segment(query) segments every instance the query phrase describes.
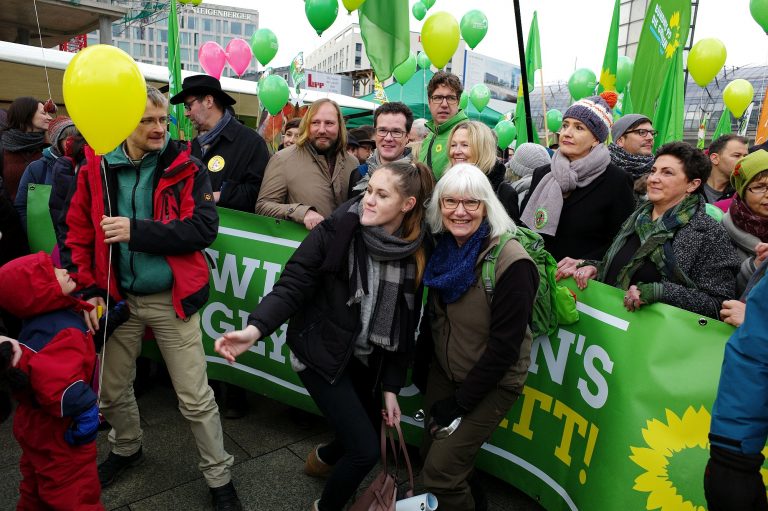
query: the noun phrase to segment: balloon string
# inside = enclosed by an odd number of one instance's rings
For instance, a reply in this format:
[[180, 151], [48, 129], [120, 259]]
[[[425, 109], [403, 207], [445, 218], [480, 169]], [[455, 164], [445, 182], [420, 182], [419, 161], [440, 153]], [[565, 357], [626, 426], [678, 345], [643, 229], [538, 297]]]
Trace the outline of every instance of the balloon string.
[[46, 60], [42, 37], [39, 20], [38, 10], [37, 9], [36, 0], [33, 0], [33, 4], [35, 12], [37, 27], [41, 50], [43, 57], [43, 61], [46, 79], [47, 87], [49, 95], [49, 99], [52, 99], [50, 84], [46, 62]]

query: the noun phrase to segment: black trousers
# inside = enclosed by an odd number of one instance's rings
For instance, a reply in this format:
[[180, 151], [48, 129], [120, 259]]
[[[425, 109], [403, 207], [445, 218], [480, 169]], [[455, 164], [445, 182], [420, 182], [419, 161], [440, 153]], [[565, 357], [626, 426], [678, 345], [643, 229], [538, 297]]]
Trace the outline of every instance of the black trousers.
[[308, 368], [298, 373], [301, 380], [320, 410], [334, 429], [335, 437], [332, 442], [320, 448], [319, 455], [322, 461], [335, 466], [326, 483], [319, 504], [320, 511], [340, 511], [354, 494], [361, 482], [380, 459], [380, 445], [379, 438], [382, 404], [381, 392], [376, 384], [377, 372], [373, 367], [368, 367], [353, 356], [341, 377], [333, 386], [312, 369]]

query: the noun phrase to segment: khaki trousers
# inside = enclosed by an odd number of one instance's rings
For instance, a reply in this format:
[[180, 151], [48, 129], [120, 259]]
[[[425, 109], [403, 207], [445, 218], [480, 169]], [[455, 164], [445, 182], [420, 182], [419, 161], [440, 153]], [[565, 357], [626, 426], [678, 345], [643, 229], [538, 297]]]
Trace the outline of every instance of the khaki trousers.
[[139, 451], [143, 438], [138, 407], [134, 393], [133, 384], [136, 373], [136, 360], [140, 353], [142, 340], [146, 327], [151, 327], [172, 381], [179, 403], [179, 410], [189, 423], [196, 442], [200, 458], [198, 466], [210, 487], [219, 487], [230, 482], [230, 471], [234, 458], [224, 450], [222, 430], [218, 408], [207, 379], [205, 357], [197, 312], [185, 322], [176, 316], [171, 299], [171, 291], [144, 296], [126, 294], [131, 317], [115, 331], [106, 344], [103, 353], [103, 378], [101, 390], [101, 411], [112, 427], [108, 438], [114, 453], [125, 457]]
[[[474, 461], [483, 443], [489, 439], [491, 435], [517, 399], [519, 394], [507, 389], [497, 388], [492, 391], [468, 414], [464, 416], [458, 429], [448, 437], [440, 440], [433, 440], [428, 431], [424, 432], [421, 449], [421, 455], [424, 460], [422, 473], [423, 484], [426, 490], [434, 494], [437, 498], [440, 510], [451, 511], [474, 511], [475, 505], [468, 481], [474, 469]], [[424, 409], [427, 413], [424, 424], [429, 422], [429, 411], [433, 403], [454, 394], [459, 385], [451, 382], [439, 367], [437, 361], [433, 360], [430, 370], [424, 404]]]

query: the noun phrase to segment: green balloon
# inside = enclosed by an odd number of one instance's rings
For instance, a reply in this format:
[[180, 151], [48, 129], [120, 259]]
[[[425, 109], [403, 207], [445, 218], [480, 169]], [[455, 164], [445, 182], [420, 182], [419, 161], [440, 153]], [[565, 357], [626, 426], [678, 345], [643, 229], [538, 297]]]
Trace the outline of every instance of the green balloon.
[[417, 69], [417, 59], [414, 53], [410, 51], [408, 58], [394, 69], [393, 74], [397, 82], [404, 85], [415, 73]]
[[470, 100], [473, 105], [480, 112], [486, 107], [490, 99], [490, 91], [486, 85], [481, 83], [473, 86], [470, 92]]
[[427, 7], [420, 1], [415, 3], [412, 7], [412, 13], [415, 18], [420, 21], [425, 17], [427, 11]]
[[552, 109], [547, 112], [546, 117], [546, 121], [548, 130], [552, 132], [557, 132], [562, 125], [563, 117], [562, 113], [556, 109]]
[[498, 147], [503, 150], [507, 148], [515, 139], [516, 135], [516, 128], [513, 122], [509, 120], [502, 120], [494, 127], [494, 131], [496, 132], [498, 140]]
[[618, 57], [617, 68], [616, 89], [618, 93], [622, 93], [631, 79], [634, 64], [632, 58], [623, 55]]
[[305, 13], [311, 25], [316, 31], [318, 35], [322, 35], [323, 31], [330, 27], [336, 19], [338, 12], [338, 0], [305, 0]]
[[487, 33], [488, 27], [488, 21], [484, 13], [479, 10], [470, 10], [461, 18], [460, 27], [461, 35], [469, 46], [473, 49], [480, 43]]
[[287, 102], [290, 94], [289, 87], [285, 79], [278, 75], [270, 75], [259, 82], [259, 86], [258, 93], [260, 101], [271, 115], [276, 115], [280, 112]]
[[427, 69], [431, 66], [431, 62], [429, 58], [426, 54], [426, 53], [422, 51], [418, 53], [417, 60], [418, 67], [421, 69]]
[[[761, 27], [768, 35], [768, 0], [750, 0], [750, 12], [753, 18]], [[425, 1], [426, 4], [426, 0], [421, 0]]]
[[459, 106], [462, 110], [466, 109], [468, 105], [469, 101], [469, 95], [466, 91], [462, 91], [462, 93], [460, 97]]
[[569, 79], [568, 86], [570, 93], [574, 100], [579, 100], [585, 97], [593, 95], [597, 82], [595, 73], [589, 69], [583, 68], [575, 71]]
[[429, 9], [435, 4], [435, 0], [421, 0], [427, 9]]
[[276, 35], [271, 30], [264, 28], [262, 28], [253, 33], [250, 41], [250, 45], [254, 55], [261, 64], [265, 66], [273, 59], [277, 52], [279, 47]]

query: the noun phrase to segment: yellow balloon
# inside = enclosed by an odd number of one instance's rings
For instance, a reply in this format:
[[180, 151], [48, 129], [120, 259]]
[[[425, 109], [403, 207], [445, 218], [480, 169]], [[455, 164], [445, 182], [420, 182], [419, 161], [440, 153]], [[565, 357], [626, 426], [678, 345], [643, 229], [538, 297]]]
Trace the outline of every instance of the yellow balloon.
[[754, 89], [749, 81], [742, 79], [735, 79], [729, 83], [723, 91], [723, 100], [725, 105], [733, 114], [737, 118], [741, 117], [753, 99], [754, 95]]
[[353, 11], [359, 8], [365, 1], [366, 0], [342, 0], [343, 5], [347, 9], [349, 14]]
[[726, 60], [727, 54], [725, 46], [720, 40], [713, 38], [708, 38], [697, 41], [691, 49], [688, 56], [687, 64], [689, 72], [699, 86], [704, 87], [713, 79], [722, 68]]
[[78, 129], [97, 154], [106, 154], [115, 148], [134, 131], [145, 111], [147, 99], [145, 80], [136, 63], [127, 53], [111, 45], [94, 45], [81, 50], [70, 62], [65, 71], [63, 79], [63, 92], [66, 109]]
[[458, 47], [460, 35], [460, 30], [459, 25], [455, 18], [450, 14], [446, 12], [436, 12], [425, 21], [421, 32], [421, 42], [425, 52], [431, 61], [433, 65], [439, 69], [444, 67], [448, 63]]

